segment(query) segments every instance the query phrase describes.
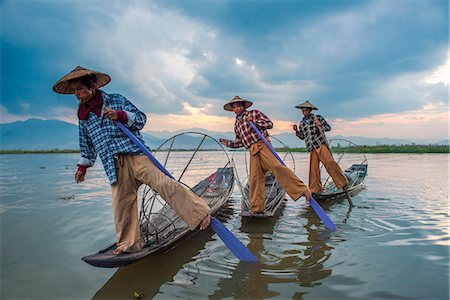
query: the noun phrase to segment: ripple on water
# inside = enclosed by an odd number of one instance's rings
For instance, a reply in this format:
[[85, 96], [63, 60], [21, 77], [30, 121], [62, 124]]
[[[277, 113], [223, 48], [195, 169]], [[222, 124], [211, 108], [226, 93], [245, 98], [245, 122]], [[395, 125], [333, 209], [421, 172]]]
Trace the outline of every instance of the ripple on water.
[[[111, 277], [111, 270], [93, 268], [80, 260], [81, 256], [95, 252], [114, 241], [114, 229], [109, 185], [100, 163], [89, 170], [87, 182], [78, 185], [73, 183], [75, 167], [65, 168], [68, 163], [76, 164], [78, 156], [39, 157], [13, 156], [14, 161], [2, 168], [0, 179], [2, 230], [2, 251], [8, 264], [2, 277], [7, 298], [21, 290], [23, 298], [32, 298], [36, 295], [48, 295], [49, 288], [55, 298], [89, 298], [100, 289], [109, 297], [131, 298], [134, 290], [142, 291], [149, 298], [231, 299], [236, 298], [256, 299], [275, 298], [283, 299], [302, 298], [311, 299], [350, 298], [359, 299], [391, 297], [448, 299], [448, 250], [449, 242], [448, 183], [442, 174], [447, 172], [447, 158], [430, 156], [369, 155], [369, 176], [366, 181], [366, 188], [353, 197], [356, 207], [349, 211], [345, 200], [322, 205], [324, 209], [339, 228], [334, 232], [328, 231], [312, 209], [303, 200], [295, 202], [289, 200], [280, 216], [271, 221], [247, 224], [240, 216], [240, 192], [236, 188], [230, 201], [234, 214], [223, 222], [261, 262], [250, 265], [240, 262], [213, 231], [204, 232], [166, 253], [158, 254], [126, 268], [119, 268]], [[32, 286], [28, 293], [22, 289], [24, 281], [40, 283]], [[55, 275], [48, 281], [44, 280], [45, 274]], [[296, 154], [307, 162], [307, 154]]]

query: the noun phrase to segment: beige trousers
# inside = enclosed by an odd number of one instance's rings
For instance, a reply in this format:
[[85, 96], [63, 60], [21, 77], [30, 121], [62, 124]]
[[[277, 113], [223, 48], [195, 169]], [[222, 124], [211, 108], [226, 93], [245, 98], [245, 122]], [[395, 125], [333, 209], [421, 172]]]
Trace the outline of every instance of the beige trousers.
[[328, 173], [332, 178], [337, 188], [341, 188], [348, 185], [348, 181], [341, 169], [334, 159], [332, 154], [327, 145], [324, 144], [310, 152], [309, 184], [312, 193], [319, 193], [322, 191], [322, 187], [319, 162], [322, 162], [326, 169]]
[[161, 171], [144, 155], [119, 155], [116, 159], [116, 171], [118, 179], [116, 183], [111, 185], [112, 195], [112, 204], [113, 208], [117, 242], [117, 249], [130, 252], [139, 250], [141, 248], [140, 239], [140, 229], [138, 217], [138, 209], [137, 192], [141, 183], [145, 183], [158, 193], [183, 220], [188, 224], [190, 229], [194, 230], [210, 212], [210, 208], [203, 200], [190, 190], [175, 180], [170, 178]]
[[[294, 200], [300, 198], [308, 187], [286, 166], [282, 165], [262, 140], [250, 146], [250, 195], [251, 211], [255, 213], [264, 211], [265, 207], [265, 173], [270, 170], [272, 173], [290, 197]], [[269, 142], [271, 141], [267, 138]]]

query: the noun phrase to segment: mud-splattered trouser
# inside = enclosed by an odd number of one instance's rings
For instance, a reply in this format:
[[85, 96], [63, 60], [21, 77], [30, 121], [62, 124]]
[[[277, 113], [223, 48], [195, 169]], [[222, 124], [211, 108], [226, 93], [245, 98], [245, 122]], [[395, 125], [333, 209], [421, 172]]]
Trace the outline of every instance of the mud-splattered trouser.
[[140, 236], [140, 227], [138, 217], [138, 209], [137, 192], [139, 187], [142, 183], [146, 184], [159, 194], [182, 219], [188, 224], [190, 229], [194, 230], [210, 212], [210, 209], [203, 200], [190, 190], [175, 180], [168, 177], [161, 171], [144, 155], [115, 155], [117, 182], [111, 185], [112, 195], [112, 202], [116, 232], [117, 244], [117, 249], [130, 252], [141, 249]]
[[322, 190], [319, 162], [322, 162], [326, 169], [328, 173], [332, 178], [337, 188], [342, 188], [348, 185], [348, 181], [341, 169], [335, 160], [327, 145], [324, 144], [310, 152], [309, 184], [312, 193], [320, 193]]
[[[289, 196], [294, 200], [296, 200], [302, 196], [308, 187], [287, 167], [280, 163], [278, 160], [261, 139], [258, 142], [251, 145], [249, 149], [250, 151], [250, 195], [251, 211], [255, 213], [258, 212], [263, 212], [265, 208], [265, 173], [270, 170], [276, 179], [281, 185]], [[268, 138], [266, 139], [270, 142]]]

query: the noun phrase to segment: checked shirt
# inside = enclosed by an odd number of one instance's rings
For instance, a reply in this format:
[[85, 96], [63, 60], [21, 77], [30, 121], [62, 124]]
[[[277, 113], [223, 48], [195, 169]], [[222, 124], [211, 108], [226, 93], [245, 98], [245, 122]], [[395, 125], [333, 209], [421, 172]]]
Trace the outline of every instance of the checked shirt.
[[249, 111], [245, 110], [242, 114], [236, 117], [235, 125], [234, 129], [236, 137], [236, 139], [227, 142], [227, 146], [231, 148], [238, 148], [243, 147], [248, 148], [255, 143], [260, 139], [258, 135], [245, 120], [244, 117], [248, 115], [252, 117], [254, 123], [264, 136], [267, 136], [267, 129], [272, 129], [273, 125], [272, 121], [268, 117], [258, 110], [253, 110]]
[[331, 127], [322, 116], [318, 115], [310, 114], [310, 116], [307, 120], [305, 117], [300, 121], [299, 125], [299, 129], [296, 133], [297, 137], [305, 141], [308, 152], [312, 152], [315, 148], [319, 148], [322, 145], [327, 143], [325, 136], [323, 135], [317, 127], [314, 122], [314, 117], [316, 117], [322, 125], [322, 129], [325, 131], [330, 131]]
[[[119, 154], [141, 154], [142, 152], [109, 118], [105, 117], [99, 118], [94, 112], [89, 112], [88, 117], [84, 120], [79, 120], [79, 142], [81, 158], [77, 164], [91, 167], [90, 166], [94, 165], [98, 154], [100, 158], [107, 176], [111, 185], [117, 181], [117, 177], [114, 159], [114, 155]], [[126, 125], [131, 132], [144, 144], [142, 137], [139, 131], [144, 127], [147, 119], [145, 114], [138, 109], [128, 100], [123, 96], [119, 94], [110, 94], [100, 91], [103, 99], [102, 113], [106, 107], [116, 110], [124, 111], [127, 115], [128, 121]]]

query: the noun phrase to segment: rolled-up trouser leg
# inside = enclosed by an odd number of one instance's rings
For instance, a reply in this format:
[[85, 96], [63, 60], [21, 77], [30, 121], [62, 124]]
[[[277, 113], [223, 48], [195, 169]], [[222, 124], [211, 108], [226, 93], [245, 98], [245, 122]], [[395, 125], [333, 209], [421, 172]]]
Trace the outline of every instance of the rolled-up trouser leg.
[[318, 150], [319, 148], [315, 149], [313, 149], [310, 153], [309, 177], [309, 189], [310, 187], [312, 193], [320, 193], [322, 190], [321, 178], [320, 174], [319, 157]]
[[191, 230], [194, 230], [210, 212], [209, 206], [198, 196], [189, 189], [177, 181], [167, 176], [152, 163], [149, 158], [143, 155], [135, 155], [137, 156], [132, 156], [133, 160], [132, 166], [134, 173], [136, 179], [148, 185], [160, 195], [170, 206], [188, 225]]
[[281, 185], [286, 192], [293, 200], [297, 200], [303, 195], [305, 191], [308, 187], [295, 175], [293, 171], [286, 166], [280, 163], [278, 159], [274, 155], [267, 146], [264, 146], [259, 153], [263, 168], [270, 170], [277, 180]]
[[348, 185], [348, 180], [335, 160], [332, 154], [327, 145], [322, 145], [322, 146], [318, 148], [319, 152], [319, 158], [325, 167], [328, 173], [332, 178], [337, 188], [343, 188], [343, 187]]
[[128, 252], [136, 251], [141, 248], [140, 239], [140, 232], [138, 216], [137, 194], [138, 186], [135, 181], [128, 161], [127, 161], [126, 156], [120, 156], [116, 161], [117, 182], [111, 186], [112, 196], [112, 205], [114, 213], [114, 218], [116, 233], [117, 245], [117, 249]]
[[250, 178], [249, 182], [250, 186], [250, 198], [251, 210], [253, 213], [262, 212], [265, 210], [265, 172], [263, 168], [262, 168], [259, 150], [259, 145], [253, 144], [250, 148]]

